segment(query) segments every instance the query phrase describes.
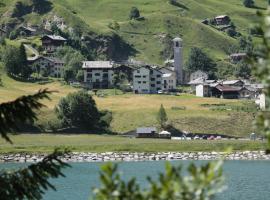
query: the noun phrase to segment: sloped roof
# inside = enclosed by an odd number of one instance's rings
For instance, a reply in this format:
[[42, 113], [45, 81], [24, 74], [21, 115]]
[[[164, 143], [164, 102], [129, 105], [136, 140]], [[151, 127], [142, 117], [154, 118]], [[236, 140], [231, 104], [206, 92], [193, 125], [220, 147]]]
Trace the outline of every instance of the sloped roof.
[[244, 82], [240, 80], [226, 80], [228, 81], [223, 81], [222, 84], [225, 85], [233, 85], [239, 82], [243, 82], [242, 83]]
[[46, 35], [41, 39], [43, 39], [47, 37], [53, 40], [60, 41], [66, 41], [66, 39], [61, 36], [53, 35]]
[[220, 19], [228, 17], [227, 15], [219, 15], [221, 16], [216, 16], [215, 19]]
[[83, 61], [83, 69], [96, 69], [101, 68], [108, 69], [113, 68], [113, 65], [114, 63], [110, 61]]
[[166, 74], [162, 74], [163, 79], [164, 78], [168, 78], [172, 76], [174, 74], [170, 73], [164, 73]]
[[241, 87], [234, 87], [223, 85], [217, 85], [216, 88], [217, 89], [222, 92], [237, 92], [241, 90], [243, 88]]
[[139, 133], [144, 134], [148, 134], [153, 132], [157, 132], [157, 129], [154, 127], [139, 127], [141, 128], [137, 128], [136, 132]]

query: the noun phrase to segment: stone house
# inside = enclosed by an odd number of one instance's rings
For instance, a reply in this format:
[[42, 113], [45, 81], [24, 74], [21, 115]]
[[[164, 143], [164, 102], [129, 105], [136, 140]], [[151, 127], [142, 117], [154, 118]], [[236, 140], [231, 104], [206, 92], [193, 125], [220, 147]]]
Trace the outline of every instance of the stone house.
[[229, 24], [231, 20], [229, 16], [225, 15], [219, 15], [221, 16], [216, 16], [215, 19], [216, 24], [220, 26], [221, 25], [228, 25]]
[[149, 66], [143, 66], [145, 67], [141, 67], [133, 71], [133, 89], [134, 93], [139, 94], [147, 94], [156, 93], [160, 90], [162, 90], [162, 77], [163, 73], [159, 70], [151, 67]]
[[89, 88], [102, 88], [104, 89], [109, 88], [113, 86], [114, 64], [114, 63], [110, 61], [84, 61], [83, 64], [82, 68], [84, 71], [84, 83], [85, 83], [91, 87]]
[[41, 38], [42, 42], [42, 45], [45, 50], [47, 53], [51, 53], [55, 52], [55, 50], [59, 47], [64, 45], [66, 41], [66, 39], [60, 36], [52, 35], [46, 35]]
[[231, 62], [233, 63], [237, 63], [243, 60], [247, 57], [247, 54], [245, 53], [233, 53], [235, 54], [231, 54], [229, 57]]
[[38, 67], [40, 72], [42, 70], [47, 71], [48, 75], [52, 77], [60, 78], [63, 72], [64, 65], [65, 63], [61, 60], [57, 58], [53, 58], [49, 57], [39, 56], [37, 59], [33, 60], [28, 60], [28, 62], [34, 69]]

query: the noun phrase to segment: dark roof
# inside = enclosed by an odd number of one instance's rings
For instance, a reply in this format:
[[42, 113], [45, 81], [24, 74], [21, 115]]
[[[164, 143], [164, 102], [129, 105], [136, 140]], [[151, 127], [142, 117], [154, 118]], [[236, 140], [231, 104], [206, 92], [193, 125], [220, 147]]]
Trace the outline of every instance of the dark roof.
[[222, 92], [238, 92], [243, 88], [241, 87], [234, 87], [223, 85], [217, 85], [215, 88]]
[[143, 134], [147, 134], [155, 132], [156, 134], [157, 130], [155, 127], [139, 127], [141, 128], [137, 128], [136, 132], [139, 133]]

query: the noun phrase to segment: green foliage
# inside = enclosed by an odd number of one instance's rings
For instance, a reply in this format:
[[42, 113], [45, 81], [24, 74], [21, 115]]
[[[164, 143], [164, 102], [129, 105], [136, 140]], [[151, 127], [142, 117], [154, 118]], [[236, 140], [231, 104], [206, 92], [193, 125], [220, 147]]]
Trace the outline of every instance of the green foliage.
[[263, 83], [264, 87], [264, 92], [266, 96], [266, 107], [265, 111], [260, 112], [257, 116], [256, 125], [257, 129], [259, 130], [261, 134], [265, 134], [267, 136], [268, 140], [268, 147], [266, 151], [266, 153], [270, 154], [270, 117], [269, 113], [270, 109], [269, 105], [270, 99], [270, 78], [269, 80], [270, 72], [270, 39], [269, 35], [270, 31], [270, 24], [269, 22], [270, 10], [268, 9], [266, 14], [261, 14], [263, 13], [258, 12], [258, 15], [262, 18], [261, 21], [260, 26], [263, 33], [263, 38], [262, 43], [258, 45], [257, 50], [253, 55], [253, 56], [252, 60], [255, 67], [255, 71], [254, 69], [255, 74], [258, 78]]
[[226, 33], [231, 37], [235, 37], [237, 35], [237, 31], [235, 29], [231, 28], [230, 28], [226, 30]]
[[134, 19], [138, 19], [140, 16], [140, 12], [138, 8], [136, 7], [132, 7], [130, 11], [129, 18], [130, 20]]
[[[56, 113], [58, 117], [61, 121], [63, 126], [66, 127], [73, 127], [85, 130], [94, 130], [99, 129], [106, 128], [110, 125], [105, 122], [111, 123], [109, 122], [112, 120], [109, 120], [106, 112], [105, 111], [101, 113], [98, 110], [95, 102], [91, 95], [84, 91], [81, 91], [73, 93], [67, 95], [67, 97], [61, 99], [57, 107], [56, 108]], [[104, 118], [100, 119], [102, 115]]]
[[27, 61], [26, 52], [24, 47], [22, 43], [20, 47], [21, 48], [19, 48], [12, 46], [7, 46], [5, 51], [3, 53], [2, 59], [4, 63], [7, 73], [12, 76], [18, 76], [24, 78], [29, 78], [32, 72], [31, 68], [28, 66]]
[[243, 0], [243, 5], [246, 7], [250, 8], [254, 7], [255, 3], [254, 0]]
[[194, 164], [190, 164], [187, 170], [189, 175], [183, 177], [182, 167], [177, 167], [171, 166], [168, 162], [166, 165], [166, 170], [164, 174], [159, 174], [158, 180], [153, 180], [148, 177], [149, 187], [146, 189], [141, 189], [140, 184], [138, 184], [135, 178], [128, 181], [123, 181], [119, 173], [117, 173], [117, 166], [112, 164], [103, 165], [100, 175], [101, 184], [100, 188], [94, 188], [95, 199], [100, 200], [119, 200], [123, 199], [136, 200], [146, 200], [150, 199], [155, 200], [165, 200], [169, 199], [188, 200], [205, 200], [212, 199], [216, 193], [223, 191], [223, 179], [222, 175], [221, 162], [217, 163], [208, 163], [199, 167], [195, 166]]
[[0, 104], [0, 133], [3, 138], [8, 141], [11, 142], [9, 138], [6, 133], [9, 132], [13, 132], [18, 130], [18, 125], [33, 121], [37, 119], [37, 116], [33, 109], [37, 110], [44, 106], [43, 104], [38, 101], [41, 99], [49, 99], [49, 98], [48, 94], [52, 93], [46, 89], [45, 90], [41, 90], [37, 93], [33, 95], [27, 96], [23, 96], [19, 98], [12, 102], [4, 103]]
[[75, 76], [74, 71], [72, 69], [68, 68], [66, 69], [64, 69], [63, 74], [63, 78], [66, 82], [67, 83], [71, 82], [69, 81], [76, 79], [74, 78]]
[[[204, 52], [199, 48], [195, 47], [193, 47], [190, 52], [186, 66], [189, 72], [194, 72], [198, 70], [201, 70], [205, 72], [212, 73], [215, 71], [216, 63]], [[211, 77], [211, 74], [210, 75]]]
[[84, 71], [83, 70], [79, 70], [76, 76], [76, 80], [80, 82], [83, 82], [84, 80]]
[[[0, 195], [1, 199], [16, 200], [30, 199], [34, 200], [38, 200], [42, 199], [42, 194], [44, 194], [44, 191], [50, 188], [55, 190], [55, 187], [48, 180], [52, 178], [56, 178], [60, 176], [64, 176], [65, 175], [61, 172], [62, 168], [70, 166], [61, 161], [61, 160], [58, 158], [69, 151], [63, 151], [55, 150], [55, 152], [47, 156], [40, 162], [36, 164], [33, 164], [24, 169], [22, 169], [15, 171], [0, 171]], [[16, 131], [19, 124], [24, 123], [28, 121], [32, 121], [36, 119], [36, 114], [34, 110], [40, 109], [44, 105], [39, 102], [42, 99], [49, 99], [48, 95], [52, 93], [47, 90], [40, 90], [39, 92], [33, 95], [27, 96], [23, 96], [14, 101], [0, 104], [0, 132], [2, 137], [8, 142], [13, 143], [10, 139], [7, 134], [12, 131]]]
[[55, 152], [47, 156], [40, 162], [36, 164], [33, 164], [24, 169], [21, 169], [17, 171], [0, 171], [0, 193], [1, 199], [12, 200], [21, 200], [26, 199], [37, 200], [41, 200], [45, 190], [51, 189], [56, 190], [56, 189], [48, 180], [52, 178], [57, 178], [61, 176], [64, 177], [64, 174], [60, 171], [65, 168], [70, 166], [62, 161], [58, 158], [69, 152], [64, 150], [64, 152], [55, 149]]
[[249, 79], [251, 76], [251, 72], [252, 70], [250, 64], [246, 63], [248, 62], [243, 61], [239, 63], [238, 62], [236, 69], [234, 73], [235, 77], [246, 79]]
[[166, 124], [168, 120], [167, 114], [162, 104], [161, 105], [159, 111], [157, 115], [157, 120], [159, 124], [162, 129], [165, 128]]
[[112, 23], [111, 21], [108, 25], [109, 28], [114, 30], [117, 31], [120, 29], [120, 26], [118, 22], [114, 21]]

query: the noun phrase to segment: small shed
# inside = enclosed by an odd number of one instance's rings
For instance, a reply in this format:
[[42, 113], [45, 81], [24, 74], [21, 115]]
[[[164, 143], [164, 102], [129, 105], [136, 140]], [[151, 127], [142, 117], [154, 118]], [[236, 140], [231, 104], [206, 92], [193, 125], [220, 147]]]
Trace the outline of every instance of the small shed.
[[137, 128], [136, 133], [137, 137], [140, 138], [157, 138], [158, 136], [157, 129], [154, 127], [139, 127], [141, 128]]

